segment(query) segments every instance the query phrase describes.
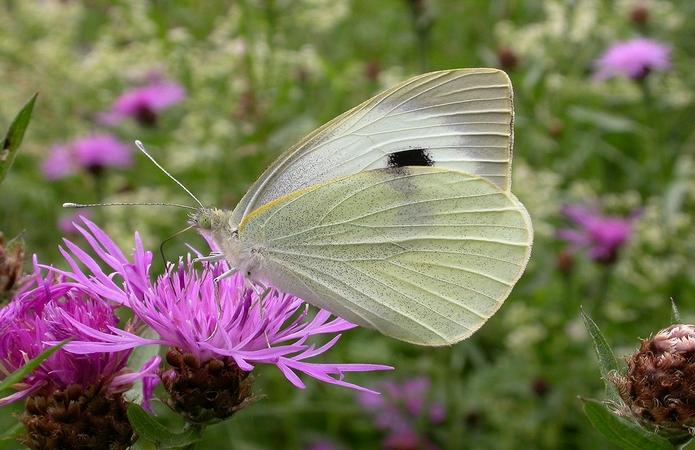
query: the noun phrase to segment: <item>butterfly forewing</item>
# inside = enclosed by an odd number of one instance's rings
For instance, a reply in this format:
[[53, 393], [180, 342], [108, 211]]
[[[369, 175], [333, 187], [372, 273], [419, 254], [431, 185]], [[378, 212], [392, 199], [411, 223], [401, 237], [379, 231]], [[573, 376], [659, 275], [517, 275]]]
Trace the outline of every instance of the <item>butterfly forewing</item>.
[[365, 171], [283, 196], [248, 215], [241, 224], [239, 236], [244, 243], [259, 249], [262, 258], [261, 277], [274, 286], [361, 325], [375, 328], [384, 334], [409, 342], [426, 345], [452, 344], [471, 335], [498, 309], [525, 268], [531, 249], [532, 227], [525, 209], [514, 196], [488, 180], [461, 172], [427, 167], [408, 167]]
[[513, 112], [511, 83], [505, 73], [495, 69], [459, 69], [429, 73], [414, 77], [382, 93], [347, 112], [315, 131], [289, 150], [264, 172], [241, 201], [233, 214], [237, 224], [250, 212], [271, 201], [297, 190], [338, 177], [373, 169], [408, 166], [431, 166], [455, 169], [484, 177], [507, 192], [510, 187], [511, 154], [513, 135]]

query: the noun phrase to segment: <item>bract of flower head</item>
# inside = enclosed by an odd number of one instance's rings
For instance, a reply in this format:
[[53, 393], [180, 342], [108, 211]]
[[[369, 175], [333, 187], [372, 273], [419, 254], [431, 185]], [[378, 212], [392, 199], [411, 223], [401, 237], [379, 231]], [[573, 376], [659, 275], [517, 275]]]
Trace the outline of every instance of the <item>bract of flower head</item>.
[[576, 225], [577, 229], [562, 229], [557, 232], [558, 238], [569, 242], [573, 250], [584, 248], [588, 250], [588, 256], [594, 261], [606, 264], [613, 263], [616, 259], [619, 251], [629, 240], [632, 234], [632, 223], [635, 217], [625, 218], [606, 216], [593, 209], [577, 205], [564, 207], [562, 212], [568, 219]]
[[134, 119], [146, 126], [151, 126], [156, 123], [158, 115], [161, 111], [181, 102], [186, 98], [186, 92], [182, 86], [174, 82], [154, 78], [149, 84], [129, 90], [116, 99], [109, 111], [101, 114], [99, 118], [103, 123], [112, 125], [120, 122], [128, 118]]
[[628, 77], [637, 80], [643, 79], [652, 71], [666, 71], [670, 66], [670, 48], [665, 44], [646, 38], [637, 38], [629, 40], [617, 42], [607, 49], [595, 63], [596, 69], [594, 76], [595, 79], [601, 80], [618, 76]]
[[132, 153], [128, 146], [109, 134], [97, 134], [77, 139], [68, 144], [53, 147], [42, 166], [42, 170], [45, 177], [52, 180], [59, 179], [73, 174], [82, 169], [97, 174], [106, 168], [126, 168], [132, 166]]
[[[20, 368], [51, 346], [66, 340], [85, 341], [91, 339], [72, 324], [77, 323], [106, 334], [119, 323], [113, 307], [97, 295], [72, 283], [66, 282], [65, 277], [52, 273], [44, 277], [34, 256], [34, 273], [11, 302], [0, 310], [0, 367], [5, 375]], [[50, 395], [53, 391], [62, 390], [74, 385], [105, 387], [108, 393], [120, 393], [130, 388], [134, 382], [141, 379], [150, 378], [148, 385], [151, 389], [159, 357], [152, 359], [138, 372], [131, 371], [126, 365], [131, 350], [82, 354], [71, 353], [63, 348], [51, 356], [28, 376], [14, 387], [18, 392], [0, 400], [0, 405], [4, 405], [36, 393]]]
[[[100, 259], [115, 271], [107, 277], [99, 269], [99, 264], [75, 244], [66, 240], [63, 253], [71, 268], [66, 274], [77, 283], [131, 309], [137, 319], [155, 331], [159, 338], [151, 339], [142, 337], [131, 331], [111, 329], [111, 334], [75, 321], [70, 322], [90, 339], [68, 343], [66, 348], [74, 352], [117, 352], [145, 345], [162, 345], [178, 349], [202, 362], [212, 358], [230, 358], [242, 371], [251, 371], [257, 363], [275, 365], [295, 387], [304, 388], [299, 372], [323, 382], [365, 391], [369, 390], [343, 380], [344, 373], [393, 369], [387, 366], [370, 364], [336, 364], [310, 362], [317, 356], [325, 353], [339, 341], [341, 331], [352, 329], [356, 326], [321, 309], [313, 315], [302, 299], [273, 290], [263, 293], [238, 275], [214, 281], [229, 268], [225, 261], [206, 265], [199, 269], [189, 260], [180, 262], [154, 281], [150, 281], [148, 272], [151, 254], [145, 251], [136, 233], [133, 262], [129, 262], [113, 241], [100, 228], [83, 218], [84, 227], [75, 225]], [[320, 335], [334, 335], [328, 342], [320, 346], [309, 343], [308, 339]], [[76, 261], [82, 262], [88, 270], [84, 272]]]

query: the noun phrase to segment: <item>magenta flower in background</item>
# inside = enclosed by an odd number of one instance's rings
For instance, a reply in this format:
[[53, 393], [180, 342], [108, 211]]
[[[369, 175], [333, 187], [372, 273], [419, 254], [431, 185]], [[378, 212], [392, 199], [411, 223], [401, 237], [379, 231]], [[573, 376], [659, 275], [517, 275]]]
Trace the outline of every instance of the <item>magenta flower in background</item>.
[[632, 226], [636, 215], [626, 218], [604, 216], [597, 211], [583, 206], [574, 205], [563, 208], [562, 213], [577, 226], [577, 229], [562, 229], [557, 232], [558, 238], [569, 242], [573, 250], [584, 248], [588, 249], [588, 255], [592, 260], [605, 264], [615, 263], [619, 251], [630, 239], [632, 232]]
[[127, 118], [131, 118], [146, 126], [152, 126], [156, 124], [158, 116], [161, 111], [181, 102], [185, 99], [186, 93], [183, 87], [176, 83], [155, 78], [149, 84], [129, 90], [117, 98], [109, 111], [100, 115], [99, 120], [103, 123], [110, 125], [119, 123]]
[[51, 149], [49, 155], [42, 165], [42, 171], [47, 179], [54, 180], [71, 175], [81, 168], [95, 174], [99, 174], [106, 168], [112, 167], [119, 168], [126, 168], [132, 166], [132, 153], [129, 147], [111, 135], [105, 134], [98, 134], [78, 139], [66, 145], [56, 146]]
[[49, 150], [49, 154], [42, 164], [42, 171], [45, 177], [50, 180], [55, 180], [74, 174], [76, 167], [71, 150], [65, 146], [60, 145], [58, 146], [54, 146]]
[[[34, 257], [35, 272], [11, 302], [0, 310], [0, 364], [5, 374], [16, 370], [51, 346], [68, 339], [85, 342], [91, 338], [72, 324], [77, 323], [106, 334], [119, 323], [112, 306], [92, 292], [67, 281], [63, 276], [51, 273], [44, 278]], [[16, 393], [0, 400], [0, 406], [19, 400], [36, 393], [46, 395], [76, 385], [86, 388], [93, 386], [103, 387], [109, 395], [127, 391], [138, 379], [147, 379], [145, 396], [148, 400], [156, 380], [156, 369], [159, 364], [159, 358], [152, 359], [138, 372], [131, 371], [126, 365], [131, 350], [87, 354], [77, 354], [61, 349], [44, 362], [19, 384], [15, 385]]]
[[78, 219], [81, 216], [88, 218], [90, 218], [91, 214], [90, 211], [83, 211], [68, 213], [63, 215], [59, 218], [57, 223], [57, 227], [59, 231], [66, 235], [79, 233], [74, 224]]
[[602, 80], [618, 76], [624, 76], [636, 80], [640, 80], [647, 76], [651, 71], [664, 71], [670, 67], [670, 49], [667, 45], [645, 38], [637, 38], [627, 41], [617, 42], [604, 52], [595, 64], [596, 70], [593, 78]]
[[383, 443], [383, 447], [388, 449], [413, 448], [436, 448], [428, 439], [425, 432], [418, 432], [417, 425], [424, 419], [429, 428], [443, 423], [446, 418], [445, 406], [440, 401], [433, 401], [430, 397], [431, 382], [423, 377], [417, 377], [400, 382], [392, 381], [385, 382], [378, 386], [383, 395], [377, 395], [367, 392], [360, 393], [358, 400], [361, 406], [374, 417], [376, 426], [388, 433]]

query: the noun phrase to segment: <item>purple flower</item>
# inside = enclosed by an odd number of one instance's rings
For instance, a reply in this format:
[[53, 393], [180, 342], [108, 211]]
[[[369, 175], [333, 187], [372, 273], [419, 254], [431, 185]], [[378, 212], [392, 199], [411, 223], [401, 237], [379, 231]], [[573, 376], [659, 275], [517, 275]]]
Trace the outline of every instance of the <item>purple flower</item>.
[[41, 167], [45, 177], [51, 180], [62, 178], [71, 175], [81, 168], [98, 175], [103, 169], [109, 167], [126, 168], [132, 165], [132, 153], [128, 147], [111, 135], [105, 134], [97, 134], [87, 137], [78, 139], [67, 145], [54, 146], [51, 150], [49, 155]]
[[570, 243], [573, 249], [587, 248], [589, 257], [594, 261], [606, 264], [613, 263], [617, 258], [618, 251], [630, 240], [632, 232], [632, 223], [635, 216], [626, 219], [601, 215], [598, 211], [582, 206], [574, 205], [563, 208], [562, 213], [579, 228], [577, 229], [562, 229], [557, 232], [558, 237]]
[[68, 147], [64, 146], [55, 146], [50, 149], [48, 157], [45, 160], [42, 166], [42, 170], [45, 177], [50, 180], [56, 180], [70, 175], [75, 172], [75, 164], [72, 153]]
[[[188, 258], [152, 282], [148, 276], [152, 254], [144, 250], [136, 232], [133, 262], [129, 261], [111, 239], [92, 222], [82, 219], [86, 228], [75, 225], [101, 260], [115, 271], [109, 275], [102, 274], [98, 263], [72, 242], [65, 240], [66, 250], [61, 249], [72, 270], [66, 275], [104, 297], [131, 309], [136, 317], [158, 335], [156, 339], [144, 338], [131, 331], [111, 328], [109, 333], [74, 320], [70, 323], [89, 339], [69, 343], [65, 348], [78, 353], [117, 352], [145, 345], [163, 345], [177, 350], [192, 366], [213, 359], [231, 359], [241, 371], [249, 372], [258, 364], [275, 365], [295, 387], [304, 388], [298, 372], [324, 382], [369, 392], [373, 392], [343, 380], [344, 373], [393, 369], [387, 366], [368, 364], [338, 364], [309, 362], [314, 358], [326, 352], [338, 342], [341, 332], [356, 327], [345, 320], [331, 317], [329, 312], [321, 310], [312, 315], [304, 302], [296, 297], [271, 290], [264, 297], [239, 275], [217, 281], [213, 280], [229, 269], [225, 262], [205, 265], [202, 270], [197, 270]], [[335, 335], [326, 343], [318, 347], [307, 342], [310, 338], [321, 335]], [[82, 262], [88, 269], [87, 273], [82, 271], [76, 261]]]
[[[74, 323], [108, 335], [118, 322], [118, 318], [114, 313], [114, 307], [92, 292], [65, 280], [63, 276], [52, 273], [44, 277], [34, 256], [34, 273], [11, 302], [0, 310], [0, 363], [4, 373], [15, 371], [49, 347], [67, 339], [87, 342], [91, 337], [83, 333]], [[55, 391], [66, 389], [74, 384], [85, 388], [94, 386], [105, 387], [108, 394], [120, 393], [128, 390], [138, 379], [149, 379], [148, 386], [153, 387], [151, 382], [156, 376], [156, 369], [160, 361], [158, 357], [151, 360], [138, 372], [132, 372], [126, 365], [130, 353], [129, 349], [116, 352], [103, 352], [88, 354], [74, 354], [63, 348], [50, 357], [21, 382], [14, 386], [17, 392], [0, 400], [1, 406], [37, 393], [48, 395]]]
[[670, 49], [667, 45], [645, 38], [636, 38], [631, 40], [614, 43], [596, 62], [596, 70], [594, 78], [598, 80], [602, 80], [618, 76], [625, 76], [637, 80], [644, 79], [652, 70], [663, 71], [670, 67]]
[[340, 450], [344, 447], [339, 446], [331, 441], [326, 439], [322, 439], [313, 442], [304, 448], [307, 450]]
[[57, 226], [58, 230], [67, 235], [79, 233], [77, 229], [74, 225], [74, 222], [81, 216], [89, 218], [91, 215], [89, 211], [79, 211], [62, 215], [57, 222]]
[[423, 377], [417, 377], [400, 382], [390, 381], [382, 383], [379, 388], [383, 395], [377, 395], [367, 392], [359, 393], [358, 401], [365, 410], [369, 411], [374, 418], [377, 427], [388, 432], [383, 444], [383, 448], [434, 448], [430, 443], [425, 433], [417, 433], [417, 427], [423, 417], [429, 426], [440, 425], [445, 419], [445, 408], [442, 402], [430, 400], [430, 381]]
[[125, 119], [131, 118], [146, 126], [152, 126], [156, 123], [158, 115], [161, 111], [182, 101], [186, 98], [186, 93], [182, 86], [174, 82], [155, 79], [150, 84], [129, 90], [117, 98], [109, 111], [101, 114], [99, 118], [102, 123], [111, 125], [119, 123]]

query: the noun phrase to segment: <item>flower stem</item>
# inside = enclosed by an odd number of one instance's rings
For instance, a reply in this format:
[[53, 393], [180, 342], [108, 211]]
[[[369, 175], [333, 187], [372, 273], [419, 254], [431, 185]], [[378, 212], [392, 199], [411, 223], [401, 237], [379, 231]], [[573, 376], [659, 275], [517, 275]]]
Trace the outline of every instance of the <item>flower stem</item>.
[[604, 315], [603, 313], [605, 304], [608, 297], [613, 280], [614, 264], [610, 264], [602, 267], [601, 275], [598, 282], [593, 287], [593, 291], [590, 297], [593, 303], [590, 308], [591, 314], [595, 321], [601, 321]]
[[[194, 430], [196, 434], [202, 436], [203, 433], [205, 428], [205, 425], [192, 423], [189, 422], [186, 426], [187, 429]], [[181, 448], [184, 450], [194, 450], [197, 446], [197, 441], [191, 443], [184, 447]]]

